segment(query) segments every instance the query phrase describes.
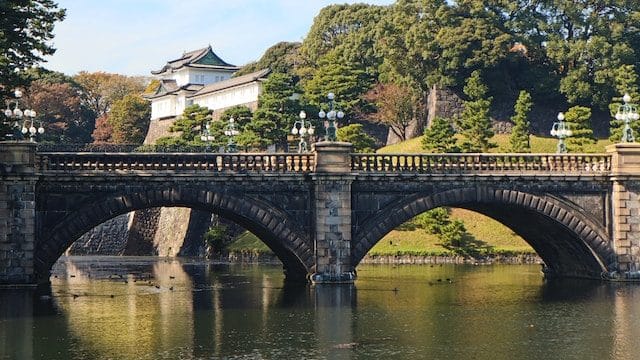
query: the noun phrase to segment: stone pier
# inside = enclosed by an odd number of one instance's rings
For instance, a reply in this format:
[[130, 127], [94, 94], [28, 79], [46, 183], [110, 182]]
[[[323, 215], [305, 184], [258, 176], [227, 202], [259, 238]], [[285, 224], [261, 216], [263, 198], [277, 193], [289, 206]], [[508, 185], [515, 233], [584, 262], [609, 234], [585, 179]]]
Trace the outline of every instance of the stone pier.
[[315, 272], [311, 277], [311, 281], [315, 283], [322, 283], [329, 282], [334, 283], [351, 282], [355, 281], [355, 272], [351, 260], [351, 185], [355, 177], [351, 172], [350, 154], [352, 147], [350, 143], [332, 142], [321, 142], [313, 145], [316, 156], [316, 169], [312, 177], [314, 185], [315, 205], [315, 249], [316, 267]]
[[613, 247], [617, 255], [618, 269], [617, 273], [612, 275], [615, 278], [640, 279], [640, 144], [634, 143], [622, 143], [608, 146], [606, 150], [612, 154], [611, 170], [612, 192], [611, 198], [612, 208], [612, 225], [613, 229], [612, 238]]
[[35, 143], [27, 142], [0, 142], [0, 280], [0, 284], [10, 284], [14, 285], [33, 284], [35, 280], [33, 263], [35, 242], [35, 198], [37, 178], [35, 172]]

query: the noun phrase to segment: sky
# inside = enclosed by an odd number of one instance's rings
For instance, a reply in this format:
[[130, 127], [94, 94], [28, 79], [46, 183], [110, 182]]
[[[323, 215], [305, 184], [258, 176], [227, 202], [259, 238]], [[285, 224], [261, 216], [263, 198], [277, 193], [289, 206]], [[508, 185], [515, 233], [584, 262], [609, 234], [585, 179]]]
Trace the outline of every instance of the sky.
[[214, 52], [226, 62], [239, 65], [258, 60], [267, 48], [281, 41], [302, 41], [313, 23], [313, 19], [323, 7], [335, 3], [366, 3], [380, 5], [392, 4], [394, 0], [348, 0], [344, 1], [318, 0], [58, 0], [59, 7], [67, 9], [67, 18], [55, 26], [53, 44], [57, 50], [55, 54], [46, 58], [47, 62], [42, 64], [45, 68], [73, 75], [81, 71], [102, 71], [130, 75], [150, 75], [150, 71], [159, 69], [169, 60], [177, 58], [184, 52], [212, 45]]

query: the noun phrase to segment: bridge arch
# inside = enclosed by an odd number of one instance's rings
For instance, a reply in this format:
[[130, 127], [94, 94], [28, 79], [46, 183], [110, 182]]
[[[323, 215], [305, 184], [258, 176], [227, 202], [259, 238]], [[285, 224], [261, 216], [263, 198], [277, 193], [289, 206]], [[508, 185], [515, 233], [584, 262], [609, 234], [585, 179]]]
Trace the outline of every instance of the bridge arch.
[[495, 189], [487, 187], [467, 187], [448, 190], [431, 194], [415, 194], [401, 199], [384, 208], [375, 216], [367, 221], [353, 237], [352, 263], [355, 267], [371, 248], [389, 232], [420, 213], [442, 206], [463, 208], [475, 211], [488, 216], [506, 225], [529, 243], [543, 260], [551, 275], [600, 278], [603, 273], [616, 270], [616, 256], [608, 240], [606, 229], [575, 205], [570, 202], [548, 194], [535, 194], [509, 189]]
[[[38, 239], [34, 251], [34, 268], [38, 282], [47, 282], [53, 265], [70, 245], [90, 229], [116, 216], [141, 209], [159, 207], [185, 207], [212, 212], [233, 221], [258, 236], [276, 255], [282, 261], [287, 278], [298, 279], [305, 279], [308, 274], [313, 272], [315, 266], [311, 241], [302, 229], [305, 225], [292, 219], [289, 215], [267, 203], [241, 194], [205, 189], [197, 189], [185, 187], [170, 187], [129, 193], [107, 195], [99, 200], [84, 203], [72, 211], [67, 212], [53, 228], [39, 232], [44, 235]], [[45, 219], [40, 219], [40, 224], [45, 223]]]

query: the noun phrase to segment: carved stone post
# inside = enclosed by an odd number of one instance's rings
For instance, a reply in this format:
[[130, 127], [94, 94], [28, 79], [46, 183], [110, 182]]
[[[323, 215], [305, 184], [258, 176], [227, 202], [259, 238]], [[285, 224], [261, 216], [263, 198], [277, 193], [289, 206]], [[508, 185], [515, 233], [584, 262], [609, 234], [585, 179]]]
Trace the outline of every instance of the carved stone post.
[[35, 164], [35, 143], [25, 142], [0, 142], [0, 284], [34, 284], [36, 280], [34, 270], [35, 218], [35, 189], [36, 185]]
[[311, 281], [315, 283], [334, 283], [353, 282], [355, 278], [355, 272], [351, 262], [351, 185], [355, 177], [351, 173], [351, 163], [350, 154], [352, 147], [351, 143], [335, 142], [322, 142], [314, 144], [316, 171], [312, 176], [314, 182], [315, 206], [315, 252], [316, 268], [315, 273], [311, 275]]
[[618, 269], [618, 276], [626, 278], [640, 278], [640, 144], [634, 143], [621, 143], [608, 146], [605, 150], [612, 155], [611, 171], [613, 184], [612, 195], [612, 231], [613, 247], [617, 255]]

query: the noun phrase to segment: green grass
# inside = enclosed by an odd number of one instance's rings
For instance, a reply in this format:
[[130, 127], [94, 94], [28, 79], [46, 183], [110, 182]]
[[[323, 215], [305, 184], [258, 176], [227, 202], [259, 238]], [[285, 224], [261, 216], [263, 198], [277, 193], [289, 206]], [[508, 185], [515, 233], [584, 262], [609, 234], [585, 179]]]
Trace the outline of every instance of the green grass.
[[[384, 147], [377, 150], [378, 153], [421, 153], [426, 152], [422, 149], [421, 142], [423, 137], [421, 136], [400, 143]], [[531, 153], [555, 153], [558, 140], [556, 138], [535, 136], [530, 136]], [[499, 146], [490, 150], [493, 153], [509, 152], [509, 134], [499, 134], [492, 137], [492, 142]], [[589, 153], [601, 153], [605, 152], [605, 147], [612, 143], [607, 139], [601, 139], [595, 144], [586, 147], [584, 152]]]
[[[468, 231], [475, 239], [485, 242], [492, 247], [496, 253], [534, 253], [533, 249], [521, 238], [506, 227], [494, 220], [478, 213], [462, 209], [452, 209], [451, 216], [455, 219], [463, 220]], [[452, 253], [440, 246], [437, 237], [421, 229], [410, 231], [393, 230], [382, 239], [369, 251], [368, 255], [420, 255], [424, 256], [441, 255], [448, 255]], [[258, 238], [247, 230], [242, 234], [231, 244], [227, 248], [228, 252], [257, 253], [271, 253], [270, 249]]]
[[245, 231], [234, 240], [231, 244], [226, 247], [229, 252], [253, 253], [260, 254], [267, 253], [271, 253], [271, 250], [257, 237], [249, 231]]
[[[496, 253], [534, 253], [533, 249], [520, 237], [514, 233], [508, 228], [493, 219], [472, 211], [461, 209], [452, 209], [451, 218], [463, 220], [469, 233], [476, 239], [484, 242], [491, 246]], [[451, 253], [439, 245], [438, 237], [420, 229], [412, 231], [405, 231], [393, 230], [382, 239], [369, 251], [368, 255], [446, 255]]]

